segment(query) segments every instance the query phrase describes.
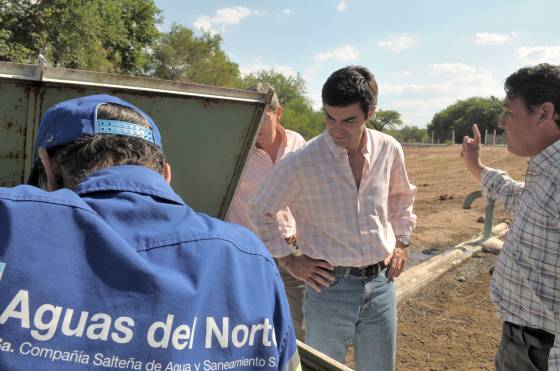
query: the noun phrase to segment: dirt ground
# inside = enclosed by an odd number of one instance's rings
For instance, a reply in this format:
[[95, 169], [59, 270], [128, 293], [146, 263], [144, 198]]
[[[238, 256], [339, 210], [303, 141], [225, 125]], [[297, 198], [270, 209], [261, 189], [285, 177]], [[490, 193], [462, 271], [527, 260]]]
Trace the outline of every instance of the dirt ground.
[[[459, 156], [460, 145], [453, 146], [429, 147], [404, 147], [408, 173], [412, 183], [417, 186], [417, 193], [414, 208], [418, 218], [412, 241], [412, 246], [415, 251], [435, 254], [443, 251], [461, 242], [469, 239], [481, 232], [483, 224], [477, 223], [477, 219], [484, 214], [484, 203], [482, 199], [477, 199], [470, 210], [461, 209], [467, 194], [480, 189], [480, 184], [465, 168], [462, 160]], [[510, 154], [503, 146], [485, 146], [482, 150], [482, 160], [486, 165], [507, 171], [512, 178], [520, 180], [524, 178], [527, 164], [527, 160]], [[495, 223], [507, 217], [498, 201], [495, 216]]]
[[[488, 270], [495, 260], [496, 256], [481, 253], [449, 272], [414, 296], [400, 303], [398, 307], [397, 370], [493, 370], [493, 358], [500, 338], [501, 326], [488, 295], [490, 277]], [[481, 233], [483, 225], [476, 220], [484, 214], [484, 201], [478, 198], [470, 210], [462, 209], [463, 201], [469, 193], [480, 189], [480, 185], [465, 169], [459, 154], [460, 146], [443, 146], [439, 147], [405, 147], [407, 167], [412, 183], [418, 187], [415, 208], [418, 219], [411, 246], [414, 264], [446, 250]], [[523, 180], [528, 160], [509, 155], [505, 146], [482, 148], [482, 160], [486, 165], [506, 170], [513, 179]], [[498, 201], [494, 223], [508, 218]], [[353, 367], [351, 349], [347, 358], [347, 365]]]

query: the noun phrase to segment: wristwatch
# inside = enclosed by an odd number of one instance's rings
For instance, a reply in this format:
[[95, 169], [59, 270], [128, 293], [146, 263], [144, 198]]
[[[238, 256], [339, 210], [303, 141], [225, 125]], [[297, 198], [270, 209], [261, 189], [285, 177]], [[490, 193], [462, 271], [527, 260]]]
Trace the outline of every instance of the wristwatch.
[[411, 239], [409, 235], [399, 235], [401, 236], [396, 236], [397, 241], [399, 241], [404, 247], [408, 247], [410, 245]]
[[297, 243], [297, 240], [295, 236], [291, 236], [291, 237], [285, 239], [291, 252], [294, 256], [298, 256], [302, 255], [302, 252], [299, 247]]

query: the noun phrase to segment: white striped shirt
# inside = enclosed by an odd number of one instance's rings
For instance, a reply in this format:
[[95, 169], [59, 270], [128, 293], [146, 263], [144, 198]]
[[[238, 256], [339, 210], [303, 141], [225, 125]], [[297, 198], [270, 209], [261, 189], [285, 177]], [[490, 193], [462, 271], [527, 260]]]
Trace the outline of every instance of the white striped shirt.
[[496, 264], [490, 289], [491, 296], [502, 319], [519, 325], [543, 329], [556, 335], [555, 346], [550, 353], [549, 370], [560, 370], [560, 204], [560, 141], [558, 141], [530, 159], [526, 176], [525, 183], [513, 181], [502, 171], [486, 168], [482, 171], [481, 179], [484, 191], [489, 197], [496, 198], [503, 202], [507, 210], [514, 212], [512, 225]]
[[260, 189], [250, 201], [250, 215], [259, 235], [274, 255], [282, 257], [290, 253], [274, 215], [276, 211], [288, 206], [296, 219], [298, 244], [304, 254], [315, 259], [322, 259], [339, 266], [364, 266], [380, 262], [393, 251], [396, 242], [395, 235], [410, 235], [415, 225], [416, 217], [412, 211], [415, 189], [409, 182], [404, 165], [404, 156], [400, 144], [392, 137], [366, 128], [367, 141], [362, 150], [365, 160], [359, 190], [356, 185], [349, 163], [347, 150], [336, 146], [328, 134], [324, 133], [313, 139], [302, 149], [285, 158], [264, 181]]
[[[232, 200], [226, 219], [230, 222], [242, 225], [255, 231], [247, 211], [248, 205], [248, 201], [260, 186], [263, 180], [272, 170], [275, 164], [272, 160], [268, 153], [258, 148], [253, 147], [248, 157], [234, 197]], [[295, 151], [305, 145], [305, 140], [299, 133], [285, 129], [281, 126], [277, 124], [277, 134], [281, 136], [282, 140], [277, 153], [276, 162], [277, 163], [288, 154]], [[289, 237], [296, 234], [296, 228], [294, 219], [288, 208], [284, 208], [278, 212], [277, 216], [279, 226], [284, 237]]]

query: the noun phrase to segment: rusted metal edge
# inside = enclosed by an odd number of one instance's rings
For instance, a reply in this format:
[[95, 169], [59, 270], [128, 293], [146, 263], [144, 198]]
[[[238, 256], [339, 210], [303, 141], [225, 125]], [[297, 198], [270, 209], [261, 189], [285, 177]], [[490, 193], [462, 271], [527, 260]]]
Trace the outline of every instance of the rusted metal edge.
[[100, 72], [77, 70], [55, 67], [48, 67], [40, 64], [36, 65], [20, 64], [8, 62], [0, 62], [0, 79], [15, 79], [48, 83], [54, 83], [84, 86], [90, 86], [131, 90], [139, 90], [176, 95], [191, 96], [199, 98], [210, 98], [233, 101], [268, 104], [271, 97], [266, 94], [253, 91], [212, 86], [182, 82]]
[[[221, 219], [227, 219], [229, 214], [230, 208], [224, 208], [224, 205], [228, 204], [229, 206], [231, 200], [235, 197], [238, 191], [239, 187], [238, 179], [241, 179], [246, 169], [244, 164], [237, 163], [233, 173], [234, 178], [227, 190], [226, 194], [221, 203], [220, 209], [218, 217]], [[252, 119], [252, 123], [248, 130], [248, 132], [245, 138], [253, 138], [249, 141], [245, 140], [241, 153], [246, 153], [250, 151], [256, 143], [257, 135], [248, 135], [252, 131], [256, 121], [260, 118], [257, 124], [257, 128], [255, 129], [255, 133], [258, 133], [265, 117], [263, 116], [264, 106], [257, 110], [256, 110]], [[236, 184], [235, 188], [231, 187], [231, 184]]]

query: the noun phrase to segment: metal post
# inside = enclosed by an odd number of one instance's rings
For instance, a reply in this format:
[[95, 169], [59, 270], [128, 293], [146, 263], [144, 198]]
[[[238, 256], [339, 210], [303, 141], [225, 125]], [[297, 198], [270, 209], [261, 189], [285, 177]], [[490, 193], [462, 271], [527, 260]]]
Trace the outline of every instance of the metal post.
[[[493, 224], [495, 203], [495, 199], [489, 198], [486, 199], [484, 227], [483, 232], [483, 240], [486, 240], [492, 237], [492, 230]], [[470, 209], [472, 204], [477, 198], [482, 197], [482, 191], [476, 191], [469, 194], [466, 198], [463, 204], [463, 209]]]
[[485, 133], [484, 144], [487, 145], [488, 143], [488, 131], [489, 130], [485, 129]]
[[453, 130], [452, 133], [452, 144], [455, 144], [455, 130]]
[[496, 134], [497, 130], [495, 129], [494, 128], [493, 139], [493, 145], [496, 145]]
[[432, 130], [431, 141], [432, 146], [434, 143], [434, 133]]
[[488, 198], [486, 201], [485, 214], [485, 221], [484, 226], [483, 239], [486, 240], [492, 237], [492, 231], [494, 214], [495, 200], [493, 199]]

